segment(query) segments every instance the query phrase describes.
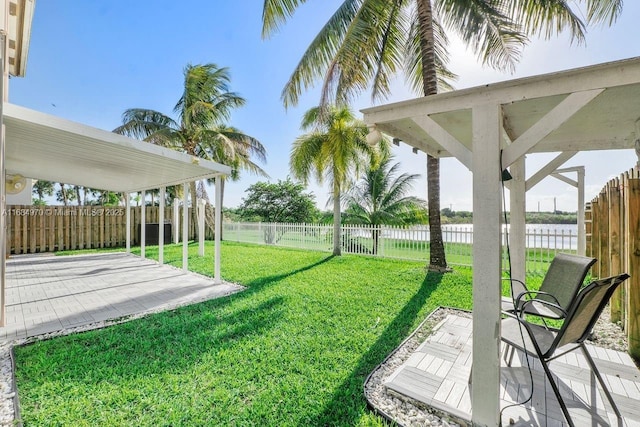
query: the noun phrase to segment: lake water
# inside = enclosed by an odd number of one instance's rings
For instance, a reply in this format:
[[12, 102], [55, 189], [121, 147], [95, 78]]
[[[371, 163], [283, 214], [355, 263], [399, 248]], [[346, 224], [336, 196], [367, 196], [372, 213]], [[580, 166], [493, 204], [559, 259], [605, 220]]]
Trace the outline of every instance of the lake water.
[[[578, 241], [577, 230], [577, 224], [526, 224], [526, 247], [531, 248], [547, 248], [572, 250], [576, 250]], [[443, 238], [446, 243], [465, 243], [469, 244], [473, 243], [473, 224], [447, 224], [442, 226], [443, 230]], [[404, 239], [418, 241], [430, 241], [430, 235], [428, 226], [413, 226], [409, 229], [387, 229], [383, 232], [382, 237], [398, 239]], [[508, 230], [508, 226], [503, 227]]]

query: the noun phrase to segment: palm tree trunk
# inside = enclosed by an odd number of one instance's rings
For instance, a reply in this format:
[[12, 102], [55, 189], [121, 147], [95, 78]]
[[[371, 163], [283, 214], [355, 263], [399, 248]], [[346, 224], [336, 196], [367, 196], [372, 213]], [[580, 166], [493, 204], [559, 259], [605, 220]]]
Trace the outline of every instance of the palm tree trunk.
[[334, 221], [333, 226], [333, 234], [334, 238], [333, 245], [333, 256], [341, 256], [341, 213], [340, 200], [341, 192], [339, 184], [336, 182], [334, 182], [333, 197], [333, 217]]
[[[447, 267], [440, 217], [440, 164], [439, 159], [427, 154], [427, 186], [430, 236], [430, 261], [428, 267], [429, 271], [448, 271]], [[421, 35], [420, 40], [422, 68], [423, 88], [425, 96], [437, 94], [437, 81], [435, 59], [433, 21], [432, 9], [430, 0], [417, 0], [418, 16]]]
[[60, 183], [60, 189], [62, 197], [63, 205], [66, 206], [68, 205], [68, 198], [66, 189], [64, 184]]

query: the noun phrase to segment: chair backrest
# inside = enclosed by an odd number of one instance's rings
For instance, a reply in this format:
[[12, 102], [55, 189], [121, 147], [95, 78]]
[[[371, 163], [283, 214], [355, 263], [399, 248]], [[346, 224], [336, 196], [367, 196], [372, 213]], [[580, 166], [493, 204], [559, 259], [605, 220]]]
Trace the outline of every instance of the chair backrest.
[[[554, 296], [562, 308], [567, 310], [569, 306], [574, 300], [581, 287], [590, 268], [596, 261], [596, 259], [577, 255], [562, 253], [558, 253], [553, 259], [545, 276], [539, 290]], [[544, 294], [536, 297], [549, 302], [555, 302]]]
[[549, 358], [557, 348], [570, 343], [581, 343], [588, 337], [592, 329], [616, 288], [630, 276], [626, 273], [594, 281], [580, 291], [572, 304], [561, 328], [558, 332], [553, 343], [544, 356]]

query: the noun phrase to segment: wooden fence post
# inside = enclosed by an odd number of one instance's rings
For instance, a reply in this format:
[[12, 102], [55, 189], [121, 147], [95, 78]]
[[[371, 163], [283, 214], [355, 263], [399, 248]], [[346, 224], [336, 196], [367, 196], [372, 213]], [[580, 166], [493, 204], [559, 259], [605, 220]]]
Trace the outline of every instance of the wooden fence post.
[[627, 238], [628, 272], [631, 276], [627, 281], [627, 306], [626, 310], [627, 318], [627, 333], [629, 349], [629, 353], [636, 359], [640, 359], [640, 179], [627, 179], [625, 185], [625, 204], [627, 223]]
[[609, 258], [609, 204], [606, 190], [599, 193], [599, 204], [598, 202], [600, 219], [599, 224], [600, 227], [599, 232], [599, 239], [600, 247], [598, 259], [599, 267], [599, 276], [600, 278], [609, 276], [610, 267]]
[[[591, 237], [592, 251], [591, 256], [594, 258], [600, 258], [600, 224], [601, 218], [600, 211], [599, 202], [597, 198], [591, 201], [592, 221], [592, 239]], [[600, 277], [600, 262], [596, 262], [591, 269], [591, 275], [596, 277]]]
[[[607, 187], [609, 231], [608, 234], [609, 256], [610, 260], [608, 276], [622, 273], [620, 242], [621, 233], [620, 212], [621, 199], [620, 201], [619, 179], [614, 179], [608, 183]], [[612, 322], [618, 322], [622, 319], [621, 307], [623, 304], [621, 287], [617, 288], [610, 301], [610, 314]]]

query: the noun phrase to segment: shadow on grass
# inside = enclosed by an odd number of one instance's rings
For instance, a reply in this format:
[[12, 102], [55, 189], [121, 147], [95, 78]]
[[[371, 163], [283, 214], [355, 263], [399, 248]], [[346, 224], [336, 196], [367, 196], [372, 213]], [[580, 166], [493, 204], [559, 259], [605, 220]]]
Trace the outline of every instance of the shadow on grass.
[[[337, 388], [333, 395], [331, 400], [318, 415], [311, 425], [332, 425], [336, 426], [351, 425], [356, 425], [363, 412], [363, 406], [367, 405], [363, 393], [363, 384], [366, 377], [371, 371], [413, 331], [417, 317], [432, 293], [442, 281], [443, 274], [429, 272], [415, 295], [408, 301], [400, 312], [381, 334], [377, 340], [361, 358], [351, 373]], [[345, 402], [353, 402], [353, 406], [348, 406]]]
[[[285, 301], [281, 296], [255, 299], [250, 298], [265, 288], [289, 277], [314, 268], [331, 260], [334, 256], [329, 256], [316, 262], [285, 273], [259, 278], [247, 284], [248, 289], [239, 293], [163, 312], [138, 320], [108, 327], [109, 330], [89, 331], [58, 338], [47, 343], [48, 371], [42, 378], [82, 382], [104, 379], [105, 369], [109, 372], [109, 380], [114, 381], [158, 374], [168, 371], [180, 371], [199, 361], [203, 354], [212, 351], [221, 352], [275, 327], [282, 321]], [[27, 344], [16, 348], [17, 365], [20, 372], [22, 361], [32, 353], [40, 351], [38, 345]], [[230, 304], [244, 300], [246, 307], [224, 314], [223, 309]]]
[[237, 295], [251, 294], [256, 292], [267, 286], [298, 274], [312, 269], [330, 261], [336, 256], [330, 255], [314, 263], [289, 272], [280, 274], [257, 278], [243, 285], [248, 286], [248, 289]]

